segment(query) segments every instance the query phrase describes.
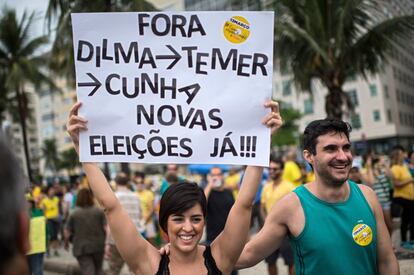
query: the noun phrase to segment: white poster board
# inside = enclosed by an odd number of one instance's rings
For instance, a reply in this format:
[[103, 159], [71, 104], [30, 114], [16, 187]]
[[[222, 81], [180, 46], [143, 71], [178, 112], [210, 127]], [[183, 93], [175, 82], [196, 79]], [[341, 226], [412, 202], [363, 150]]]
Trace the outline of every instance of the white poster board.
[[273, 12], [164, 12], [160, 13], [78, 13], [72, 14], [73, 35], [78, 99], [82, 104], [79, 114], [88, 120], [88, 130], [80, 134], [80, 161], [85, 162], [130, 162], [163, 163], [243, 164], [267, 166], [269, 161], [270, 131], [260, 122], [268, 111], [263, 106], [265, 99], [271, 99], [273, 67]]

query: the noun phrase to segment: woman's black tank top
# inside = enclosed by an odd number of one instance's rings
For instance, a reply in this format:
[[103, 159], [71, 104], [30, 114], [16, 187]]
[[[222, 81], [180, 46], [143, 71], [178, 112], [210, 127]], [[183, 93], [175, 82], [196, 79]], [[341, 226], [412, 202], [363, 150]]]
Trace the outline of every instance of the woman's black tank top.
[[[222, 275], [222, 273], [217, 267], [214, 259], [212, 256], [210, 246], [206, 246], [206, 248], [204, 252], [203, 251], [204, 263], [208, 271], [207, 275]], [[157, 275], [170, 275], [170, 272], [168, 267], [169, 263], [169, 258], [168, 256], [164, 254], [161, 259], [160, 262], [158, 270], [156, 274]]]

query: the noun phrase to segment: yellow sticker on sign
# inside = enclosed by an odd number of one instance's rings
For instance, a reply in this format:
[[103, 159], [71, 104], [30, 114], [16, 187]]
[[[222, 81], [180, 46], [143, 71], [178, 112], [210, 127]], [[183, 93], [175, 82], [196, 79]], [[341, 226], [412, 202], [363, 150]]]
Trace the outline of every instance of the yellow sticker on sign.
[[250, 34], [250, 24], [244, 17], [240, 16], [234, 16], [225, 22], [223, 29], [223, 32], [225, 37], [229, 42], [233, 43], [238, 44], [242, 43], [246, 41]]
[[352, 233], [352, 235], [354, 240], [358, 245], [362, 246], [366, 246], [370, 244], [372, 242], [373, 236], [372, 230], [368, 225], [364, 224], [358, 224], [353, 228]]

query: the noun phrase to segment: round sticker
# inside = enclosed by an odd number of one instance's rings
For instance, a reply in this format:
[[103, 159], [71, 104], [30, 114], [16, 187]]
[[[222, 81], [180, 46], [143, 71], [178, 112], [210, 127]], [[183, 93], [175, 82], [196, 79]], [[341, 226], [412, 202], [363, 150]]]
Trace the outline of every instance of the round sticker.
[[353, 228], [352, 233], [352, 235], [354, 240], [357, 244], [361, 246], [365, 246], [369, 245], [372, 241], [373, 236], [372, 235], [372, 230], [368, 225], [364, 224], [358, 224]]
[[223, 28], [223, 32], [226, 39], [232, 43], [238, 44], [242, 43], [247, 40], [250, 34], [250, 24], [244, 17], [240, 16], [233, 16], [233, 17], [226, 21]]

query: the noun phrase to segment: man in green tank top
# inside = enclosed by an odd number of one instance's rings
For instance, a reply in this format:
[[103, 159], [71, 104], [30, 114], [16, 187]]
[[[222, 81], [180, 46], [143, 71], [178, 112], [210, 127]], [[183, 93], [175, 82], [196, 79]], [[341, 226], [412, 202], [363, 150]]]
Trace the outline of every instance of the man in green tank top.
[[280, 246], [285, 236], [289, 236], [295, 256], [295, 269], [297, 275], [351, 275], [372, 275], [377, 274], [390, 275], [399, 274], [398, 263], [392, 249], [391, 240], [385, 225], [381, 207], [373, 190], [367, 186], [355, 184], [347, 180], [352, 163], [351, 145], [349, 139], [350, 125], [342, 121], [330, 119], [312, 121], [305, 129], [303, 143], [304, 147], [303, 156], [313, 168], [315, 173], [315, 181], [298, 187], [275, 204], [266, 219], [264, 226], [255, 237], [247, 243], [238, 261], [237, 268], [245, 268], [255, 265]]

